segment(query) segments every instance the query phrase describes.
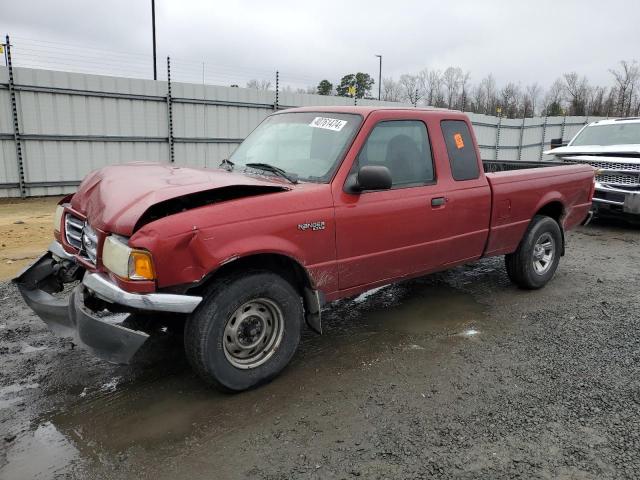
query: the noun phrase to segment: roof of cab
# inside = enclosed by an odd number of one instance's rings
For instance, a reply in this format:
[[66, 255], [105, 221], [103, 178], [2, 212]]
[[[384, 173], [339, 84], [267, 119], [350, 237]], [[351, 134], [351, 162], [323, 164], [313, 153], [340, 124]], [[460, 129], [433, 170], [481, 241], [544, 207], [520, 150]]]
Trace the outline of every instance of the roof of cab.
[[463, 114], [459, 111], [432, 107], [420, 107], [394, 106], [308, 106], [304, 107], [290, 108], [276, 112], [279, 113], [312, 112], [327, 112], [344, 113], [359, 114], [366, 117], [371, 113], [377, 111], [404, 111], [421, 112], [435, 114], [440, 114], [444, 113], [451, 114]]

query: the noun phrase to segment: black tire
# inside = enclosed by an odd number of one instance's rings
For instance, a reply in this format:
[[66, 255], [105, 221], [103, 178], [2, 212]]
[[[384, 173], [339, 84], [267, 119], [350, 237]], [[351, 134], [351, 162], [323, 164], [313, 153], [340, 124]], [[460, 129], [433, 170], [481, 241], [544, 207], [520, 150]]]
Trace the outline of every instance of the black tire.
[[[184, 344], [187, 358], [193, 369], [207, 382], [222, 391], [231, 392], [242, 391], [270, 381], [282, 371], [292, 358], [299, 344], [303, 319], [303, 309], [301, 297], [291, 284], [278, 275], [267, 271], [251, 271], [226, 277], [215, 282], [210, 286], [208, 294], [196, 310], [188, 319], [185, 326]], [[257, 347], [261, 356], [254, 362], [255, 366], [237, 365], [246, 359], [236, 358], [233, 348], [238, 348], [237, 352], [247, 355], [248, 346], [241, 343], [243, 339], [251, 344], [255, 339], [257, 330], [262, 335], [260, 328], [251, 328], [259, 323], [265, 331], [268, 323], [274, 333], [278, 309], [281, 315], [280, 323], [282, 335], [279, 342], [268, 348], [271, 341]], [[234, 327], [238, 332], [233, 343], [228, 334]], [[243, 328], [252, 335], [250, 343], [242, 334]], [[248, 314], [238, 310], [246, 305], [250, 305]], [[262, 307], [266, 307], [267, 313], [261, 314], [257, 311]]]
[[[563, 246], [563, 239], [560, 227], [554, 219], [546, 216], [536, 215], [531, 222], [518, 247], [514, 253], [505, 255], [505, 262], [507, 273], [511, 281], [519, 287], [525, 289], [539, 289], [546, 285], [554, 275], [558, 265]], [[546, 248], [550, 242], [553, 256], [545, 264], [544, 260], [547, 255], [540, 257], [542, 249], [547, 252]]]

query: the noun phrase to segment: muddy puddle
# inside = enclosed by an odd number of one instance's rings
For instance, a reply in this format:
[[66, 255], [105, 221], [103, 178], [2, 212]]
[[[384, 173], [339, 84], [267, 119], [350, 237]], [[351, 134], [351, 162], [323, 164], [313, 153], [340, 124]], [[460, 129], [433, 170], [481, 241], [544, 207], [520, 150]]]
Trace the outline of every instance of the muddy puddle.
[[[353, 389], [353, 381], [367, 382], [367, 367], [392, 361], [397, 350], [414, 350], [421, 355], [435, 355], [443, 349], [443, 342], [460, 341], [481, 335], [486, 325], [484, 308], [468, 294], [441, 283], [415, 281], [381, 288], [335, 304], [324, 312], [324, 336], [305, 333], [299, 352], [288, 369], [272, 383], [256, 390], [236, 395], [224, 395], [208, 388], [190, 370], [181, 352], [181, 339], [177, 338], [169, 347], [172, 351], [158, 362], [127, 367], [96, 366], [114, 374], [108, 378], [98, 375], [99, 381], [78, 383], [69, 378], [57, 405], [46, 412], [32, 412], [30, 417], [24, 414], [22, 429], [10, 443], [5, 443], [4, 466], [0, 455], [0, 479], [52, 478], [61, 472], [82, 478], [134, 455], [151, 464], [237, 431], [260, 432], [263, 425], [272, 425], [291, 411], [314, 402], [317, 395]], [[0, 392], [0, 409], [13, 409], [17, 400], [28, 402], [27, 394], [53, 397], [61, 393], [31, 386], [23, 390]], [[40, 352], [23, 345], [23, 349], [36, 357]], [[78, 354], [76, 369], [82, 369], [82, 354]]]
[[[478, 333], [484, 321], [484, 307], [475, 301], [471, 295], [447, 286], [415, 283], [410, 283], [405, 285], [389, 286], [378, 291], [371, 297], [365, 297], [365, 303], [369, 298], [373, 301], [371, 310], [367, 316], [367, 322], [382, 330], [410, 334], [426, 334], [438, 336], [446, 336], [460, 334], [473, 330]], [[363, 297], [355, 298], [356, 303]]]

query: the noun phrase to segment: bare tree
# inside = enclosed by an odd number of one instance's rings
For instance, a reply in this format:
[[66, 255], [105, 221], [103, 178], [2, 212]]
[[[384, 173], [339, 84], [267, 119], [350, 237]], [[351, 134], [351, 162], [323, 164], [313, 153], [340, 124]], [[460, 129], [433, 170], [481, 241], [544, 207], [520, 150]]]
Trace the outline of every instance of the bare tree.
[[544, 97], [543, 106], [544, 114], [548, 116], [554, 116], [561, 115], [563, 110], [563, 104], [564, 82], [558, 78], [554, 82], [548, 90]]
[[486, 108], [486, 97], [485, 90], [482, 85], [478, 85], [473, 88], [472, 106], [471, 110], [477, 113], [484, 113]]
[[296, 89], [295, 93], [302, 94], [316, 94], [317, 92], [317, 88], [313, 86], [308, 86], [305, 88], [298, 88]]
[[403, 97], [403, 87], [391, 77], [383, 78], [382, 85], [382, 100], [387, 101], [398, 102], [402, 101]]
[[417, 73], [416, 78], [417, 76], [418, 86], [419, 90], [423, 93], [423, 99], [426, 104], [429, 105], [427, 96], [428, 92], [428, 81], [429, 71], [425, 68]]
[[525, 88], [526, 94], [525, 101], [529, 108], [525, 106], [523, 115], [526, 117], [527, 115], [535, 116], [537, 103], [541, 93], [541, 88], [539, 84], [534, 82]]
[[400, 78], [399, 82], [403, 96], [403, 99], [406, 99], [410, 104], [416, 105], [423, 96], [418, 79], [417, 75], [403, 74]]
[[484, 93], [485, 104], [484, 105], [481, 112], [486, 114], [491, 115], [495, 114], [495, 109], [497, 105], [496, 90], [496, 83], [494, 77], [490, 74], [482, 80], [480, 86]]
[[632, 98], [632, 103], [630, 111], [630, 115], [636, 116], [640, 116], [640, 96], [636, 93], [635, 93]]
[[615, 87], [610, 88], [609, 92], [605, 101], [604, 110], [606, 118], [607, 117], [611, 116], [616, 114], [617, 104], [617, 100], [619, 95], [617, 86], [613, 86]]
[[259, 90], [268, 90], [271, 86], [271, 82], [266, 80], [251, 79], [247, 82], [246, 87], [249, 88]]
[[463, 76], [462, 70], [458, 67], [449, 67], [443, 72], [442, 79], [443, 83], [446, 93], [447, 104], [447, 108], [452, 108], [453, 105], [459, 93], [461, 81]]
[[629, 116], [632, 108], [632, 104], [634, 93], [637, 89], [640, 78], [640, 68], [638, 64], [635, 60], [630, 63], [624, 60], [620, 62], [620, 70], [609, 69], [616, 83], [618, 96], [617, 103], [617, 108], [616, 115]]
[[596, 86], [592, 88], [591, 87], [587, 101], [587, 105], [585, 114], [588, 115], [602, 116], [605, 115], [606, 109], [605, 107], [607, 91], [607, 87]]
[[442, 76], [440, 70], [432, 70], [428, 72], [426, 77], [424, 89], [425, 89], [426, 101], [428, 105], [433, 106], [440, 106], [439, 102], [442, 97]]
[[590, 92], [590, 88], [587, 80], [584, 75], [581, 79], [576, 72], [563, 74], [564, 82], [565, 82], [564, 89], [567, 95], [567, 99], [569, 103], [569, 115], [585, 115], [587, 98]]
[[[471, 73], [453, 65], [442, 71], [425, 68], [414, 74], [410, 73], [402, 74], [398, 80], [388, 76], [382, 80], [381, 98], [386, 101], [410, 103], [414, 105], [424, 104], [434, 106], [461, 109], [465, 111], [495, 115], [498, 106], [502, 106], [502, 114], [510, 118], [529, 117], [537, 115], [558, 115], [619, 116], [640, 115], [640, 65], [636, 60], [620, 62], [618, 68], [609, 70], [615, 79], [612, 86], [591, 86], [587, 78], [577, 72], [566, 73], [557, 79], [545, 91], [536, 81], [523, 87], [519, 82], [510, 81], [499, 86], [491, 73], [476, 83], [471, 81]], [[271, 87], [271, 81], [250, 80], [246, 87], [263, 90]]]
[[500, 91], [499, 97], [500, 99], [500, 105], [502, 109], [502, 115], [508, 118], [515, 118], [519, 113], [521, 98], [521, 91], [519, 86], [512, 82], [508, 82]]

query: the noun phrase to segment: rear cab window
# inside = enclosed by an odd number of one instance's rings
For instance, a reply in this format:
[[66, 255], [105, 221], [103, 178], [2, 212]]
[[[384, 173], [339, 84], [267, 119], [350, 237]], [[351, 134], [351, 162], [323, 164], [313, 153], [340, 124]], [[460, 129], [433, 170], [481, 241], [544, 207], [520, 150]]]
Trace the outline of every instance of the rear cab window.
[[460, 120], [442, 120], [441, 127], [447, 150], [453, 179], [457, 181], [462, 181], [476, 179], [480, 176], [478, 159], [467, 122]]

